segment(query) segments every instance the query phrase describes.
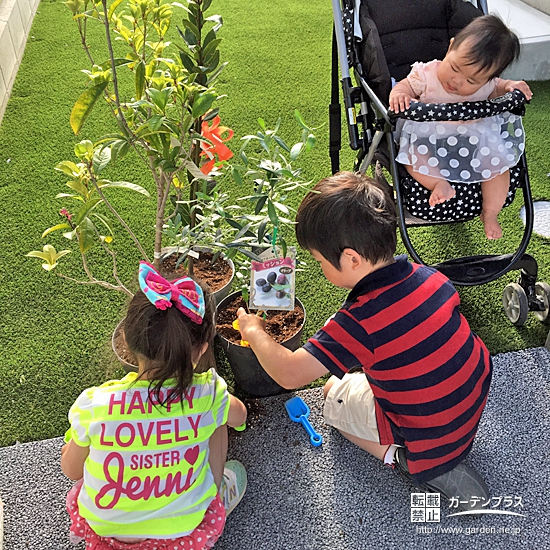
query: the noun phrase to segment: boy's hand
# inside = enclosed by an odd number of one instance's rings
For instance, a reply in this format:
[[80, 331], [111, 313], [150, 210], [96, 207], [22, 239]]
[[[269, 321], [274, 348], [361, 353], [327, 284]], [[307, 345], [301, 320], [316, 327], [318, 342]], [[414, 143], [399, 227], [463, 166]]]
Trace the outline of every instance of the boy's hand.
[[512, 92], [516, 89], [520, 90], [525, 96], [527, 100], [531, 100], [533, 94], [528, 84], [524, 81], [513, 81], [511, 80], [506, 83], [505, 90], [507, 93], [508, 91]]
[[243, 340], [250, 341], [253, 333], [259, 330], [265, 332], [265, 320], [259, 316], [254, 314], [247, 314], [244, 308], [238, 308], [237, 315], [239, 323], [239, 329]]

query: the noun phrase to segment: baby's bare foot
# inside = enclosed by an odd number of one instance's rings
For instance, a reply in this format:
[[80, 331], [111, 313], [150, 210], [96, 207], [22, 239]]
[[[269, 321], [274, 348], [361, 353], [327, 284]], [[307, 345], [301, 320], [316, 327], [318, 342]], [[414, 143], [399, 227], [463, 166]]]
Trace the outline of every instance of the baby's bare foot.
[[429, 201], [429, 205], [432, 207], [436, 205], [444, 202], [454, 197], [456, 193], [455, 189], [451, 185], [448, 181], [444, 180], [439, 180], [436, 184], [430, 196]]
[[491, 240], [495, 240], [502, 237], [502, 229], [498, 221], [497, 215], [492, 215], [482, 211], [480, 218], [484, 226], [484, 230], [487, 238]]

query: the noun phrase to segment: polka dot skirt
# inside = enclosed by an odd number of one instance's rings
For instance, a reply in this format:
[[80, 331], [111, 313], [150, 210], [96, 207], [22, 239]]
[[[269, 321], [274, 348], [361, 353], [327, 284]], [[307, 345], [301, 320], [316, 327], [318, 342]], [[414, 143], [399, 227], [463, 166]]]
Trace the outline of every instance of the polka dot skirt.
[[399, 153], [396, 159], [399, 163], [409, 165], [414, 171], [427, 176], [445, 179], [451, 182], [473, 183], [490, 180], [516, 165], [524, 149], [524, 132], [520, 116], [510, 113], [505, 113], [477, 121], [441, 122], [398, 121], [397, 132], [399, 139]]
[[84, 539], [86, 543], [85, 550], [200, 550], [212, 548], [222, 533], [224, 528], [226, 515], [224, 507], [218, 494], [207, 510], [203, 520], [191, 534], [175, 539], [149, 539], [136, 543], [126, 543], [111, 537], [100, 537], [90, 527], [85, 519], [81, 517], [78, 511], [77, 499], [83, 482], [79, 481], [69, 492], [67, 496], [67, 509], [71, 518], [70, 537], [72, 543], [77, 544]]
[[[458, 221], [467, 221], [480, 215], [482, 207], [481, 194], [481, 187], [479, 183], [452, 183], [456, 193], [455, 197], [431, 208], [428, 202], [431, 192], [424, 187], [411, 177], [407, 175], [400, 180], [403, 191], [405, 208], [414, 216], [423, 220], [435, 222]], [[514, 199], [516, 190], [520, 187], [523, 180], [522, 168], [516, 166], [510, 170], [510, 188], [504, 206], [509, 206]]]

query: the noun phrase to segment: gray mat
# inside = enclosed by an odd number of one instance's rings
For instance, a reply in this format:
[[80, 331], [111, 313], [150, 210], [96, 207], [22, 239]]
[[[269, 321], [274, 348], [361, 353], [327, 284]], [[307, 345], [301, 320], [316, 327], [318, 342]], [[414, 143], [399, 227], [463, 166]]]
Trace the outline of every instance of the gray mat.
[[[411, 494], [416, 489], [395, 472], [355, 447], [322, 422], [322, 390], [317, 389], [298, 392], [311, 407], [311, 422], [324, 438], [323, 446], [311, 447], [303, 429], [288, 419], [283, 404], [292, 394], [253, 401], [247, 430], [241, 434], [231, 430], [229, 456], [242, 461], [247, 467], [249, 482], [245, 498], [228, 519], [224, 533], [216, 545], [217, 550], [277, 550], [282, 549], [327, 550], [457, 548], [501, 548], [550, 549], [549, 535], [550, 461], [548, 453], [548, 435], [550, 427], [550, 352], [543, 347], [495, 356], [494, 376], [488, 403], [473, 450], [468, 460], [486, 479], [493, 498], [486, 507], [494, 513], [481, 516], [448, 516], [457, 511], [446, 502], [440, 503], [441, 522], [411, 522]], [[0, 449], [0, 495], [5, 505], [5, 550], [42, 549], [68, 550], [68, 517], [64, 509], [64, 498], [71, 484], [61, 473], [58, 466], [61, 437]], [[523, 516], [497, 515], [497, 511], [519, 513]]]

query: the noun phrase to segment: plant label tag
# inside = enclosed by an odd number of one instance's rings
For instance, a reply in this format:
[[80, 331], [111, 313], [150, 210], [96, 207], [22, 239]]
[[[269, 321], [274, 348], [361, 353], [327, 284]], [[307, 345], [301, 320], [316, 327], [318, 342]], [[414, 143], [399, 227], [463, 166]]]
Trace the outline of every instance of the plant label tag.
[[268, 310], [285, 310], [292, 311], [295, 307], [295, 287], [296, 253], [296, 247], [288, 247], [286, 257], [283, 257], [279, 246], [276, 252], [272, 250], [267, 250], [260, 254], [261, 261], [252, 261], [251, 270], [251, 282], [249, 294], [249, 309]]
[[199, 252], [198, 252], [194, 250], [189, 250], [187, 254], [193, 258], [195, 259], [199, 259], [200, 255]]

